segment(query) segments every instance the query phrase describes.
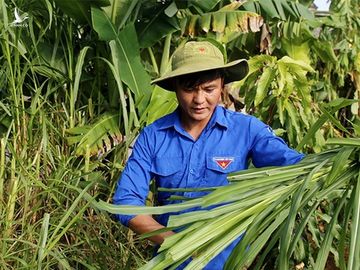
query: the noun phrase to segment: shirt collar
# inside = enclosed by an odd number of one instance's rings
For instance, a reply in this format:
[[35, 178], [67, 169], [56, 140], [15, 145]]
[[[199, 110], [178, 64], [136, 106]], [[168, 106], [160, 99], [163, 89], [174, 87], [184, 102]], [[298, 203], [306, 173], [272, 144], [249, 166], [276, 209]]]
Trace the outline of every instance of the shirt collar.
[[[172, 127], [179, 132], [183, 130], [181, 126], [180, 117], [180, 111], [179, 106], [175, 111], [171, 113], [160, 122], [158, 126], [159, 130], [171, 128]], [[206, 128], [207, 129], [214, 127], [217, 124], [222, 127], [226, 129], [228, 128], [228, 122], [225, 116], [224, 112], [224, 108], [218, 105], [215, 109], [213, 114]]]
[[228, 128], [228, 123], [226, 118], [225, 117], [225, 109], [221, 106], [217, 106], [215, 109], [213, 114], [207, 126], [207, 128], [211, 128], [215, 126], [216, 124], [226, 129]]
[[173, 127], [178, 130], [181, 126], [180, 121], [179, 106], [175, 111], [167, 115], [158, 121], [158, 129], [160, 130], [167, 129]]

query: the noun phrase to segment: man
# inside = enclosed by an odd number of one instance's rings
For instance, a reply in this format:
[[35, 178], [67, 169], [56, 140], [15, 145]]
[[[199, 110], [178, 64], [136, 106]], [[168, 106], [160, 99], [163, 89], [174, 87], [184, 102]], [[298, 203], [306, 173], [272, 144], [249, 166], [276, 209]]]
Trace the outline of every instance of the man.
[[[192, 188], [222, 186], [228, 184], [227, 174], [236, 171], [247, 169], [249, 158], [256, 167], [286, 165], [294, 164], [302, 159], [303, 155], [289, 148], [283, 140], [273, 134], [270, 128], [254, 117], [231, 111], [218, 106], [224, 84], [244, 78], [249, 70], [246, 60], [238, 60], [225, 64], [223, 55], [218, 47], [207, 41], [189, 41], [173, 54], [171, 71], [153, 82], [165, 89], [171, 91], [175, 91], [179, 105], [176, 111], [156, 121], [144, 129], [139, 136], [134, 147], [133, 151], [123, 172], [114, 196], [114, 203], [126, 205], [144, 205], [149, 189], [150, 180], [154, 178], [157, 187], [174, 188]], [[132, 216], [119, 215], [120, 222], [140, 234], [152, 231], [166, 227], [169, 215], [161, 215], [155, 218], [151, 216], [143, 215]], [[232, 245], [212, 260], [205, 269], [221, 269], [230, 253], [234, 245]], [[150, 238], [154, 243], [161, 245], [165, 238], [175, 233], [166, 231]], [[171, 193], [159, 192], [157, 202], [162, 205], [174, 202], [167, 200]], [[206, 192], [183, 192], [175, 194], [191, 198], [202, 196]]]

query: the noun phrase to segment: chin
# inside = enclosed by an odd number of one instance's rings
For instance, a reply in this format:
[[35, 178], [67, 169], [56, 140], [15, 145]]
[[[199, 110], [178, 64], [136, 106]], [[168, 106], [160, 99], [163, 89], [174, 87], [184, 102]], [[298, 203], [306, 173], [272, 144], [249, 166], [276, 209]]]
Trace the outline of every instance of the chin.
[[208, 118], [208, 115], [192, 115], [192, 119], [196, 121], [202, 121]]

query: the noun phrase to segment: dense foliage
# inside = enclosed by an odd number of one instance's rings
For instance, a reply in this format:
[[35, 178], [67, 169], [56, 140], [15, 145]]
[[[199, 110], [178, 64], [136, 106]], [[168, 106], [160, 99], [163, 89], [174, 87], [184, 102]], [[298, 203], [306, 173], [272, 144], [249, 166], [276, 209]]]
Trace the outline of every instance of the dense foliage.
[[[332, 137], [357, 137], [359, 133], [359, 95], [360, 91], [359, 6], [355, 0], [333, 0], [329, 13], [319, 14], [310, 9], [312, 1], [273, 0], [269, 1], [248, 1], [214, 0], [207, 1], [103, 0], [0, 0], [0, 241], [0, 269], [47, 269], [60, 268], [117, 269], [136, 268], [149, 259], [145, 242], [140, 240], [94, 205], [94, 199], [109, 202], [119, 175], [128, 156], [128, 148], [142, 127], [177, 107], [174, 95], [150, 84], [151, 79], [164, 73], [168, 68], [170, 56], [176, 46], [190, 38], [212, 38], [223, 44], [223, 51], [229, 60], [241, 57], [248, 57], [251, 68], [249, 76], [229, 87], [223, 98], [225, 105], [253, 114], [270, 124], [289, 144], [304, 152], [317, 153], [326, 149], [325, 141]], [[327, 224], [343, 193], [328, 198], [323, 214], [315, 219], [309, 229], [317, 228], [320, 237], [327, 232], [319, 230], [321, 224]], [[308, 261], [315, 249], [304, 243], [308, 252], [306, 256]], [[356, 190], [353, 179], [349, 185]], [[293, 262], [290, 252], [286, 258]], [[337, 254], [329, 248], [336, 260]]]

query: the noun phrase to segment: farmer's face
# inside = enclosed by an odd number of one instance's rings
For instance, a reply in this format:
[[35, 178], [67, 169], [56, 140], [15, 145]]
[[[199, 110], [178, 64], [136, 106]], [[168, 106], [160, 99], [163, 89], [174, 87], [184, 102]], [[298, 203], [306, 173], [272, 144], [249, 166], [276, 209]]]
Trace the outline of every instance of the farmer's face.
[[207, 124], [211, 117], [216, 107], [220, 100], [222, 88], [223, 88], [223, 78], [219, 78], [214, 80], [203, 83], [193, 88], [189, 89], [179, 86], [176, 87], [176, 93], [177, 97], [181, 110], [181, 121], [185, 124], [189, 124], [198, 123]]

